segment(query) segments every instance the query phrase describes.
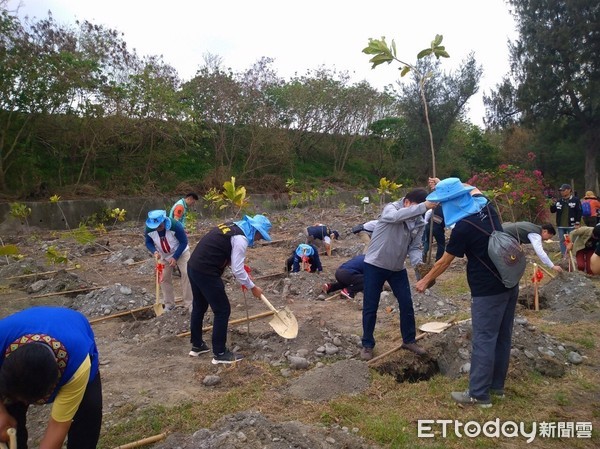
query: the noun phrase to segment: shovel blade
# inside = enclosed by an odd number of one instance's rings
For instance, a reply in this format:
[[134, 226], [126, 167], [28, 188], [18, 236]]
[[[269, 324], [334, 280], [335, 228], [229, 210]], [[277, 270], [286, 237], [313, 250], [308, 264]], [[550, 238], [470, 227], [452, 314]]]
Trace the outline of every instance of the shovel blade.
[[269, 324], [277, 334], [287, 339], [292, 339], [297, 337], [298, 331], [298, 324], [296, 319], [292, 312], [286, 307], [275, 313]]
[[153, 308], [154, 312], [157, 317], [162, 315], [164, 312], [164, 307], [162, 303], [155, 303], [153, 306]]
[[429, 322], [420, 326], [419, 329], [424, 332], [433, 333], [440, 333], [452, 326], [452, 323], [444, 322]]

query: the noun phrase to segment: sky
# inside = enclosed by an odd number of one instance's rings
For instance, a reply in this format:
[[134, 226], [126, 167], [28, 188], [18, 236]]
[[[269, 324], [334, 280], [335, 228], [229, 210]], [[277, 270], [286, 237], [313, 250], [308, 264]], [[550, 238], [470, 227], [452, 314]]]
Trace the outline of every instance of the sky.
[[375, 88], [382, 89], [385, 85], [408, 81], [408, 77], [401, 80], [397, 64], [383, 64], [372, 70], [368, 55], [362, 53], [369, 39], [385, 37], [388, 42], [395, 39], [398, 58], [414, 64], [418, 51], [428, 47], [436, 34], [441, 34], [450, 58], [442, 60], [442, 70], [453, 71], [472, 51], [483, 70], [479, 93], [468, 102], [469, 120], [482, 127], [485, 111], [482, 100], [482, 93], [489, 94], [509, 71], [508, 40], [516, 40], [515, 23], [504, 0], [432, 0], [424, 1], [372, 0], [361, 2], [346, 0], [305, 0], [298, 2], [279, 0], [228, 0], [224, 1], [182, 0], [8, 0], [9, 9], [13, 10], [19, 5], [19, 16], [40, 19], [46, 17], [49, 9], [57, 23], [68, 24], [78, 19], [106, 26], [122, 32], [124, 41], [140, 55], [162, 55], [165, 62], [173, 66], [183, 80], [189, 80], [204, 63], [203, 55], [210, 54], [221, 56], [224, 67], [230, 67], [236, 72], [245, 70], [262, 57], [274, 58], [273, 68], [286, 79], [323, 66], [340, 71], [347, 71], [355, 82], [366, 80]]

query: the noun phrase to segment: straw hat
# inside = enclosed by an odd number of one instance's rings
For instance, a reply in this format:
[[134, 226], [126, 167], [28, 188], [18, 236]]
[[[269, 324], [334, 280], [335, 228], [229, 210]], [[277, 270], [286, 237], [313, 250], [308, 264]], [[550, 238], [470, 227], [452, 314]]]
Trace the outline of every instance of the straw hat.
[[584, 199], [597, 199], [593, 191], [587, 191], [585, 194]]

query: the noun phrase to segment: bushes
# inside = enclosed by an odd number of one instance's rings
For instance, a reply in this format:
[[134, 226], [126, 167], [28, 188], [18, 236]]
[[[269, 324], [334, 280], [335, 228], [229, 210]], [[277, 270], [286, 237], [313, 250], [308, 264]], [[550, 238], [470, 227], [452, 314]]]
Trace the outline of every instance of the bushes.
[[547, 187], [541, 171], [537, 170], [530, 171], [514, 165], [499, 165], [498, 171], [486, 171], [476, 174], [467, 181], [469, 184], [477, 187], [494, 202], [501, 216], [503, 221], [528, 221], [536, 223], [541, 223], [547, 221], [549, 217], [549, 200], [543, 195]]

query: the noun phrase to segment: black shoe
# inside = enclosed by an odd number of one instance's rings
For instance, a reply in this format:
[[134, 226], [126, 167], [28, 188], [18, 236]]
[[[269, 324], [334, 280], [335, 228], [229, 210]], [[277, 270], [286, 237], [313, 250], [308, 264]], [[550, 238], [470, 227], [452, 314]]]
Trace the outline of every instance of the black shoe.
[[243, 359], [245, 357], [240, 354], [234, 353], [228, 350], [220, 354], [214, 355], [212, 362], [212, 364], [229, 364], [237, 362]]
[[206, 353], [210, 351], [210, 349], [204, 341], [200, 347], [193, 346], [189, 353], [189, 356], [196, 357], [202, 354]]

